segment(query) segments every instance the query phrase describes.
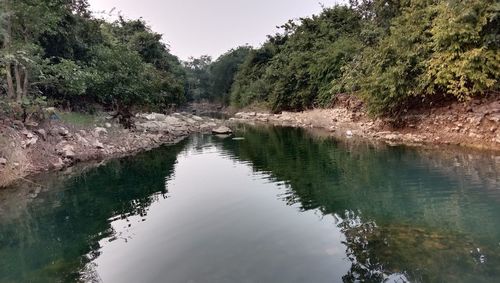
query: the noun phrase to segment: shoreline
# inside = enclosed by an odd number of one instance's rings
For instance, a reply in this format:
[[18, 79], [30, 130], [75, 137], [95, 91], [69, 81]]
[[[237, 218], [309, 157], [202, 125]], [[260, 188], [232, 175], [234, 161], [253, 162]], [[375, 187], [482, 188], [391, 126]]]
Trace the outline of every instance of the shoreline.
[[345, 101], [335, 104], [332, 108], [307, 110], [300, 112], [283, 112], [279, 114], [273, 114], [266, 112], [245, 111], [236, 113], [230, 121], [240, 123], [262, 123], [280, 126], [321, 129], [329, 132], [331, 136], [342, 138], [350, 138], [354, 137], [369, 140], [381, 141], [391, 145], [426, 146], [446, 146], [450, 145], [489, 151], [500, 151], [500, 100], [494, 99], [465, 103], [456, 103], [424, 110], [413, 110], [402, 117], [403, 126], [395, 127], [389, 118], [372, 118], [364, 109], [361, 102], [353, 101], [352, 97]]
[[77, 164], [89, 162], [102, 162], [112, 159], [130, 156], [165, 145], [176, 144], [194, 132], [209, 132], [216, 127], [225, 124], [221, 120], [193, 115], [184, 112], [167, 115], [155, 113], [145, 114], [138, 114], [135, 118], [135, 129], [131, 130], [125, 129], [120, 125], [115, 123], [110, 119], [104, 120], [100, 123], [92, 126], [77, 126], [60, 121], [46, 121], [40, 124], [34, 123], [23, 124], [19, 121], [5, 119], [0, 121], [0, 189], [22, 180], [29, 182], [26, 177], [44, 172], [59, 171], [72, 167]]

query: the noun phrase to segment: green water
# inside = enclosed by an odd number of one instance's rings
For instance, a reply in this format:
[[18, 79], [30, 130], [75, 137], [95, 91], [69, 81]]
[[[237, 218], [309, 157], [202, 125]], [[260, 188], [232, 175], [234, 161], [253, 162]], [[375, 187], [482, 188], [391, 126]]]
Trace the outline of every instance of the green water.
[[195, 135], [179, 144], [158, 149], [132, 157], [112, 161], [98, 167], [75, 168], [70, 172], [38, 176], [30, 182], [0, 191], [0, 282], [345, 282], [500, 282], [500, 157], [493, 153], [468, 152], [455, 149], [417, 149], [376, 145], [352, 140], [339, 141], [295, 129], [241, 127], [236, 135], [244, 139], [219, 138], [208, 135]]

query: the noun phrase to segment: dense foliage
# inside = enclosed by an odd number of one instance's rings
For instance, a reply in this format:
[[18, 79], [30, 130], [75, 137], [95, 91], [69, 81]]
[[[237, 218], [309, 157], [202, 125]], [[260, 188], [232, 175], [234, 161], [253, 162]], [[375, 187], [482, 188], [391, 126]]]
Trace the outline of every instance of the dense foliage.
[[229, 97], [234, 81], [235, 76], [238, 71], [240, 66], [250, 52], [251, 48], [246, 45], [230, 50], [212, 62], [212, 57], [204, 55], [199, 58], [192, 58], [185, 63], [187, 75], [187, 97], [191, 100], [199, 101], [204, 100], [226, 104], [229, 104]]
[[23, 105], [43, 100], [74, 109], [87, 109], [99, 105], [107, 109], [114, 110], [121, 116], [129, 115], [133, 107], [164, 108], [183, 103], [185, 99], [184, 83], [185, 79], [184, 70], [179, 60], [169, 53], [169, 49], [162, 41], [162, 35], [153, 32], [142, 20], [126, 20], [121, 18], [112, 24], [91, 16], [86, 0], [46, 0], [40, 1], [18, 0], [2, 0], [2, 47], [0, 58], [2, 66], [0, 92], [4, 100], [10, 103]]
[[289, 22], [282, 27], [283, 31], [275, 36], [270, 36], [267, 42], [260, 48], [250, 52], [237, 75], [232, 89], [231, 102], [238, 107], [264, 101], [273, 111], [290, 110], [300, 110], [316, 106], [326, 106], [340, 93], [355, 93], [365, 100], [373, 113], [394, 113], [404, 110], [413, 103], [421, 104], [445, 97], [463, 100], [498, 90], [500, 73], [499, 32], [500, 5], [497, 1], [491, 0], [484, 1], [476, 0], [457, 1], [451, 0], [363, 0], [352, 1], [350, 6], [337, 6], [325, 9], [320, 15]]
[[28, 110], [48, 103], [73, 109], [91, 110], [97, 106], [114, 111], [123, 118], [129, 116], [134, 108], [164, 111], [188, 101], [210, 101], [242, 107], [253, 104], [262, 104], [274, 111], [297, 110], [331, 105], [338, 93], [353, 93], [362, 98], [373, 113], [400, 113], [409, 107], [426, 105], [438, 99], [447, 98], [466, 100], [474, 96], [498, 93], [500, 72], [500, 43], [499, 26], [500, 4], [495, 0], [351, 0], [349, 5], [342, 5], [326, 8], [318, 15], [287, 22], [259, 48], [244, 46], [233, 49], [214, 60], [208, 55], [181, 63], [162, 41], [162, 36], [152, 31], [143, 20], [128, 20], [121, 18], [111, 23], [91, 16], [86, 0], [0, 0], [0, 46], [0, 112], [5, 104], [12, 108], [23, 109], [25, 118]]

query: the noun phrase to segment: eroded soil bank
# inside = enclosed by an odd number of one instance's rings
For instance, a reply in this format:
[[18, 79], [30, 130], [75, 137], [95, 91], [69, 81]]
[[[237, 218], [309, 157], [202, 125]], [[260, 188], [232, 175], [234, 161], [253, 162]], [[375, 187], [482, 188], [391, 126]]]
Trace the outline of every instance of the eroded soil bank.
[[133, 130], [125, 129], [110, 117], [104, 117], [91, 125], [81, 125], [65, 122], [60, 119], [48, 120], [42, 123], [23, 123], [16, 120], [0, 119], [0, 187], [5, 186], [18, 179], [22, 179], [28, 175], [50, 170], [61, 170], [83, 161], [102, 160], [134, 154], [138, 152], [151, 149], [161, 145], [176, 142], [194, 132], [210, 131], [221, 124], [220, 120], [193, 115], [184, 112], [167, 115], [154, 113], [137, 115], [134, 120], [135, 126]]
[[327, 130], [333, 135], [341, 137], [359, 137], [374, 140], [380, 140], [392, 144], [423, 145], [457, 145], [476, 148], [500, 151], [500, 96], [481, 100], [476, 100], [465, 103], [453, 103], [438, 107], [410, 111], [399, 119], [396, 124], [392, 118], [372, 118], [367, 112], [360, 101], [352, 97], [347, 96], [338, 100], [336, 104], [330, 109], [317, 109], [300, 112], [284, 112], [280, 114], [263, 113], [248, 111], [235, 113], [233, 121], [250, 123], [259, 122], [269, 123], [275, 125], [310, 128], [322, 128]]

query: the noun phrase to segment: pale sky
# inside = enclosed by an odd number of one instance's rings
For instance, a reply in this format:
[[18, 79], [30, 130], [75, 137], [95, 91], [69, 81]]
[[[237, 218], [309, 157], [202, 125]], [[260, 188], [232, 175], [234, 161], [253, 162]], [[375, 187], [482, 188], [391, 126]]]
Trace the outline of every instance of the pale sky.
[[276, 26], [281, 25], [290, 19], [318, 14], [321, 10], [321, 4], [328, 7], [338, 3], [347, 2], [347, 0], [162, 0], [89, 0], [92, 10], [99, 12], [104, 11], [108, 12], [115, 8], [113, 13], [116, 17], [119, 11], [125, 18], [134, 19], [141, 17], [151, 26], [154, 31], [163, 34], [164, 42], [170, 45], [173, 54], [184, 60], [191, 56], [197, 57], [207, 54], [215, 58], [231, 48], [246, 44], [257, 46], [264, 42], [267, 34], [273, 34], [276, 30]]

